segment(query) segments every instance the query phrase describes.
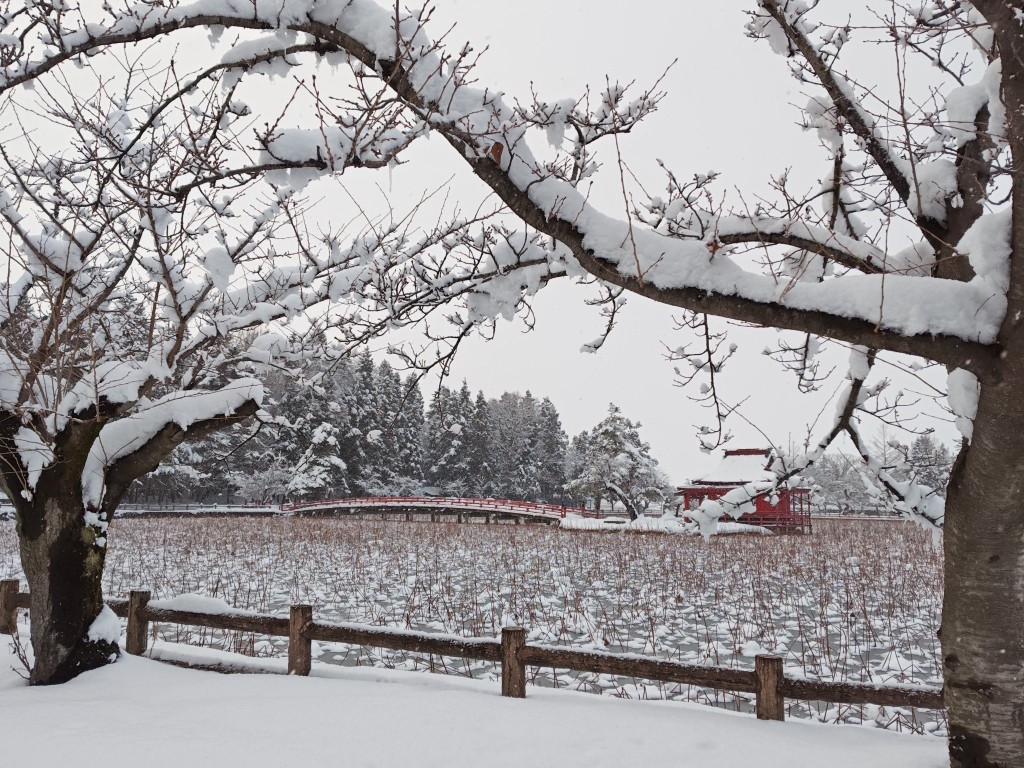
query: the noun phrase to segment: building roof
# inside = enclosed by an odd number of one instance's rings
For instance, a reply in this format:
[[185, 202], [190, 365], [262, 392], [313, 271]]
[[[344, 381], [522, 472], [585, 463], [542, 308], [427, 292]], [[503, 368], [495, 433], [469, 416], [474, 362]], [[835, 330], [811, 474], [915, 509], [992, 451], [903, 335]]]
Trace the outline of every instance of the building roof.
[[774, 475], [768, 469], [772, 462], [772, 451], [767, 449], [746, 448], [727, 450], [720, 464], [714, 469], [702, 476], [694, 479], [684, 487], [708, 485], [736, 486], [751, 482], [774, 479]]

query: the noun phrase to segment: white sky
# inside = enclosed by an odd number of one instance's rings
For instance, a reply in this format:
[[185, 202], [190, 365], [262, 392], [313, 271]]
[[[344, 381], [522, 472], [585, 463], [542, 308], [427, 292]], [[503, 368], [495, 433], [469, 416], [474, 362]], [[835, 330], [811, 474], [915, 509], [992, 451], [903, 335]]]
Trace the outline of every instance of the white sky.
[[[644, 87], [654, 82], [675, 57], [679, 59], [662, 84], [668, 94], [660, 108], [636, 132], [621, 139], [622, 157], [651, 194], [661, 194], [665, 183], [655, 160], [661, 159], [682, 179], [711, 169], [721, 173], [717, 190], [728, 193], [732, 202], [753, 202], [772, 176], [793, 167], [792, 177], [811, 187], [827, 166], [814, 134], [801, 131], [796, 104], [806, 103], [783, 58], [771, 52], [766, 42], [747, 39], [743, 29], [750, 0], [720, 0], [716, 2], [525, 0], [510, 4], [484, 0], [438, 0], [430, 34], [435, 38], [453, 24], [457, 25], [446, 40], [453, 49], [469, 39], [477, 50], [490, 45], [477, 70], [478, 84], [502, 90], [508, 99], [529, 100], [531, 83], [545, 102], [580, 96], [588, 83], [599, 90], [606, 77]], [[537, 330], [526, 334], [518, 324], [503, 324], [494, 342], [470, 341], [453, 368], [452, 386], [465, 378], [474, 391], [481, 389], [489, 396], [528, 389], [555, 402], [569, 435], [594, 426], [604, 415], [609, 402], [615, 402], [627, 417], [642, 422], [642, 434], [672, 480], [678, 482], [708, 470], [719, 458], [700, 453], [693, 425], [709, 423], [709, 415], [676, 386], [664, 345], [679, 346], [688, 336], [673, 330], [672, 310], [639, 297], [631, 298], [614, 334], [596, 356], [579, 352], [581, 346], [597, 337], [604, 325], [597, 309], [582, 304], [591, 293], [556, 281], [536, 298]], [[824, 396], [799, 397], [793, 378], [759, 352], [777, 338], [776, 332], [735, 329], [729, 335], [741, 348], [724, 373], [722, 395], [727, 402], [746, 400], [741, 412], [754, 426], [732, 417], [733, 447], [760, 447], [766, 442], [759, 429], [778, 445], [802, 439], [823, 408]], [[465, 210], [488, 193], [455, 159], [449, 146], [431, 140], [394, 173], [386, 192], [397, 205], [455, 174], [452, 188]], [[614, 159], [614, 145], [609, 142], [602, 150], [605, 164], [592, 199], [606, 212], [626, 217]], [[937, 424], [939, 440], [952, 441], [955, 432], [947, 425]], [[543, 147], [544, 137], [534, 138], [535, 150]], [[829, 395], [839, 383], [838, 378], [825, 388]], [[832, 357], [842, 366], [845, 354]]]

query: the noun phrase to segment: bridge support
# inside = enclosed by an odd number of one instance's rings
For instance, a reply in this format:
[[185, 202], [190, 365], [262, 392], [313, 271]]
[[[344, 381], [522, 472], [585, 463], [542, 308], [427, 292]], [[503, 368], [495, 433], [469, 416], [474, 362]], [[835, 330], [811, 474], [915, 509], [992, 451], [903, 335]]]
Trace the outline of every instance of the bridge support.
[[431, 513], [430, 516], [430, 521], [433, 522], [437, 522], [437, 516], [435, 513]]
[[405, 516], [405, 520], [410, 523], [413, 519], [413, 517], [412, 513], [406, 513]]

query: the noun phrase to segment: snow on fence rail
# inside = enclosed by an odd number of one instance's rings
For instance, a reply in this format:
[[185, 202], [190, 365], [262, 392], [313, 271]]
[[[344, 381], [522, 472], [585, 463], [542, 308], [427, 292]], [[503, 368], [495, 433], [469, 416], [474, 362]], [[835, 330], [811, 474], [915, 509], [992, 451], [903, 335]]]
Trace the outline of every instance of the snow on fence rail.
[[[848, 704], [869, 704], [936, 709], [943, 708], [943, 690], [914, 685], [819, 682], [785, 675], [781, 656], [756, 655], [754, 671], [694, 665], [631, 654], [606, 653], [526, 643], [527, 630], [521, 627], [505, 627], [500, 638], [477, 638], [347, 623], [314, 621], [310, 605], [292, 605], [288, 618], [240, 610], [214, 611], [219, 601], [202, 598], [150, 602], [149, 591], [132, 591], [127, 599], [113, 599], [105, 601], [117, 616], [127, 619], [125, 652], [141, 656], [147, 649], [150, 622], [187, 625], [288, 637], [288, 674], [308, 675], [311, 670], [313, 641], [342, 643], [495, 662], [501, 665], [501, 696], [526, 698], [526, 666], [552, 667], [756, 694], [756, 712], [758, 719], [785, 720], [785, 698]], [[17, 630], [17, 609], [30, 607], [30, 594], [20, 592], [19, 580], [0, 580], [0, 634], [14, 634]]]

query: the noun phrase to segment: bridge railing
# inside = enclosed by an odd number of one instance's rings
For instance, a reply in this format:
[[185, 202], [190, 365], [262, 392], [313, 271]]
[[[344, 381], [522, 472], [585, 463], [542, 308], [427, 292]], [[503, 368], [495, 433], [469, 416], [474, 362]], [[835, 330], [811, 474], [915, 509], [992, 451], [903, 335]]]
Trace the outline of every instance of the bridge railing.
[[[526, 697], [526, 666], [550, 667], [750, 693], [756, 695], [755, 708], [758, 719], [785, 720], [785, 698], [849, 704], [871, 704], [932, 709], [943, 709], [943, 694], [940, 689], [909, 685], [818, 682], [786, 674], [781, 656], [756, 655], [754, 671], [688, 664], [630, 654], [607, 653], [526, 643], [527, 629], [520, 627], [504, 627], [500, 638], [474, 638], [347, 623], [316, 621], [310, 605], [292, 605], [288, 617], [260, 614], [247, 611], [212, 612], [161, 607], [162, 600], [150, 602], [150, 591], [132, 591], [127, 599], [106, 601], [115, 614], [127, 620], [125, 651], [138, 656], [146, 653], [151, 622], [180, 624], [288, 637], [288, 674], [309, 675], [312, 666], [312, 641], [334, 642], [488, 661], [501, 664], [501, 695], [520, 698]], [[30, 607], [30, 594], [21, 592], [18, 580], [0, 581], [0, 633], [17, 633], [17, 609]]]

